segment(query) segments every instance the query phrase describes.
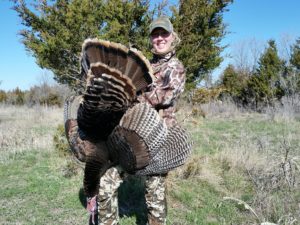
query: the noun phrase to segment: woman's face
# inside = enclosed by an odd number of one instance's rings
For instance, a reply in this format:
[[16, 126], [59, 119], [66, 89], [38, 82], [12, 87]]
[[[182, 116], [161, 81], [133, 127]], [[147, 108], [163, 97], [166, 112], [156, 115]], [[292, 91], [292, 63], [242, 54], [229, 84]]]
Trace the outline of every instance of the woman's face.
[[157, 28], [151, 33], [150, 38], [150, 40], [153, 47], [157, 53], [164, 53], [168, 51], [169, 50], [174, 39], [174, 37], [172, 33], [170, 33], [162, 28]]

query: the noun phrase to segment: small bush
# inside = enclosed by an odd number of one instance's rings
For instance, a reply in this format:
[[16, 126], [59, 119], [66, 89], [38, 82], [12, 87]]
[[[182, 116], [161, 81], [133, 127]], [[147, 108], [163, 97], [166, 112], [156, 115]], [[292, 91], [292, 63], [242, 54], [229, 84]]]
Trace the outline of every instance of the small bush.
[[59, 155], [64, 157], [70, 155], [71, 153], [67, 139], [66, 139], [64, 126], [61, 123], [59, 126], [58, 124], [56, 131], [53, 136], [53, 141], [55, 150], [57, 151]]
[[64, 177], [68, 178], [78, 174], [79, 169], [84, 167], [84, 164], [79, 162], [75, 157], [70, 150], [69, 144], [66, 137], [65, 132], [64, 126], [61, 123], [57, 128], [55, 134], [54, 132], [53, 140], [55, 149], [59, 156], [62, 157], [66, 158], [66, 164], [64, 164], [62, 170]]
[[194, 92], [191, 100], [193, 104], [203, 104], [216, 100], [220, 95], [220, 94], [224, 89], [220, 87], [216, 87], [218, 88], [209, 88], [211, 89], [202, 88], [196, 89]]
[[202, 109], [199, 107], [193, 107], [192, 112], [192, 116], [199, 117], [197, 116], [205, 118], [206, 116], [206, 112]]
[[190, 178], [195, 177], [200, 175], [201, 171], [201, 166], [199, 157], [193, 157], [188, 161], [184, 167], [183, 174], [183, 178], [187, 179]]
[[0, 91], [0, 102], [6, 102], [7, 100], [7, 95], [5, 91], [1, 90]]
[[46, 95], [45, 97], [40, 99], [40, 104], [53, 105], [51, 106], [57, 105], [55, 106], [61, 107], [62, 105], [62, 100], [60, 96], [58, 94], [54, 93], [50, 93], [47, 97]]
[[73, 162], [75, 161], [71, 160], [67, 160], [67, 162], [62, 169], [63, 173], [63, 176], [67, 178], [71, 178], [73, 176], [78, 174], [79, 170], [78, 165]]

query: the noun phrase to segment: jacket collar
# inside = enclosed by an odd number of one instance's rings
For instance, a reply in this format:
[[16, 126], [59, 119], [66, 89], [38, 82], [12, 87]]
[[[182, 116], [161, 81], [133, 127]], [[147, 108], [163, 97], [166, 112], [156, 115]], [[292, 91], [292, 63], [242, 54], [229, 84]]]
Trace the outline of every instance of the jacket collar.
[[159, 64], [169, 61], [175, 54], [175, 50], [171, 51], [164, 55], [153, 54], [153, 59], [152, 57], [151, 63], [156, 63], [154, 64], [159, 63]]

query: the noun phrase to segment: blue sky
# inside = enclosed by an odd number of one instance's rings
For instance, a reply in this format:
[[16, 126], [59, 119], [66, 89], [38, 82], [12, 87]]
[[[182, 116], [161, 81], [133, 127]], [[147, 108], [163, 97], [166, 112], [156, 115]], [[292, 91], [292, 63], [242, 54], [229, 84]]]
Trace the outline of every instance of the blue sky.
[[[230, 32], [221, 43], [230, 45], [226, 50], [223, 55], [231, 51], [231, 47], [237, 43], [255, 38], [256, 40], [265, 41], [272, 39], [278, 40], [283, 36], [288, 36], [294, 39], [300, 37], [300, 0], [235, 0], [233, 4], [229, 6], [229, 11], [224, 14], [224, 21], [228, 25], [227, 30]], [[22, 28], [21, 21], [13, 10], [10, 9], [12, 5], [9, 1], [0, 0], [0, 27], [1, 31], [0, 40], [0, 60], [1, 64], [0, 77], [0, 89], [6, 90], [11, 90], [17, 87], [25, 90], [38, 83], [42, 75], [48, 72], [38, 67], [35, 62], [35, 59], [26, 52], [24, 47], [20, 41], [20, 37], [17, 32]], [[220, 67], [214, 74], [217, 77], [221, 70], [229, 63], [231, 59], [226, 58]]]

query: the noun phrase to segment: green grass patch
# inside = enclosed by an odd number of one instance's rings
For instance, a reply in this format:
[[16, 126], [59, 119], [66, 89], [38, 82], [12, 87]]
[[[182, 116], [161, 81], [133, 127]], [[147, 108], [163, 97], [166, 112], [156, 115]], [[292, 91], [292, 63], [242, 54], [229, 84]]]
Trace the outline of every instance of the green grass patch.
[[84, 207], [80, 202], [79, 193], [82, 181], [79, 176], [68, 179], [63, 176], [62, 168], [65, 161], [59, 158], [52, 152], [41, 152], [34, 151], [27, 152], [14, 160], [8, 163], [0, 165], [0, 195], [1, 207], [0, 224], [12, 223], [17, 224], [80, 224], [86, 223], [87, 217]]
[[[300, 176], [295, 163], [299, 165], [300, 145], [300, 121], [274, 121], [256, 114], [237, 118], [197, 118], [195, 123], [187, 125], [194, 142], [194, 147], [192, 158], [186, 165], [171, 173], [168, 178], [168, 225], [200, 225], [255, 224], [266, 221], [282, 224], [289, 224], [293, 218], [300, 222], [299, 201], [300, 196], [299, 185]], [[0, 224], [22, 224], [26, 225], [63, 224], [87, 224], [88, 215], [85, 209], [85, 199], [82, 189], [83, 171], [70, 162], [66, 147], [63, 128], [50, 125], [35, 125], [30, 128], [26, 127], [39, 137], [56, 136], [48, 142], [58, 150], [48, 148], [40, 149], [32, 148], [22, 151], [21, 146], [18, 150], [12, 149], [4, 154], [10, 155], [0, 165]], [[121, 186], [119, 190], [119, 207], [121, 216], [120, 225], [145, 224], [147, 218], [144, 197], [144, 187], [143, 178], [130, 176]], [[225, 200], [224, 196], [237, 199], [252, 207], [257, 214], [260, 221], [242, 204], [233, 200]], [[285, 165], [290, 169], [283, 172], [283, 164], [287, 148], [289, 152]], [[272, 177], [277, 179], [274, 185]], [[280, 185], [276, 186], [277, 181]]]
[[213, 225], [222, 224], [242, 224], [246, 217], [249, 217], [246, 212], [240, 212], [238, 208], [233, 204], [228, 204], [223, 202], [223, 198], [226, 194], [217, 190], [216, 190], [214, 186], [204, 181], [186, 180], [181, 183], [179, 188], [175, 190], [170, 190], [170, 201], [174, 207], [170, 208], [169, 224], [191, 224], [204, 225], [209, 224]]

